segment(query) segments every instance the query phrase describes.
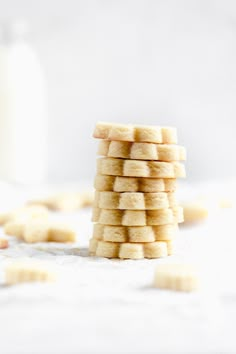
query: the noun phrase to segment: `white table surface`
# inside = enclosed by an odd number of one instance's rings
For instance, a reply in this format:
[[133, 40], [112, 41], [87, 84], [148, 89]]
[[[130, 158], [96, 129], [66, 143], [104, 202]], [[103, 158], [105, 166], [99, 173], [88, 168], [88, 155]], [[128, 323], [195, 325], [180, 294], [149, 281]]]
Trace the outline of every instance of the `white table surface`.
[[[75, 223], [78, 232], [77, 243], [72, 245], [42, 243], [30, 245], [9, 236], [10, 248], [0, 251], [0, 353], [66, 353], [236, 353], [236, 283], [235, 278], [236, 256], [236, 242], [235, 209], [220, 210], [213, 207], [208, 222], [190, 227], [182, 227], [178, 242], [177, 255], [165, 259], [155, 260], [123, 261], [89, 257], [87, 252], [88, 242], [92, 229], [90, 209], [70, 214], [57, 214], [55, 217]], [[195, 293], [179, 293], [156, 289], [151, 286], [155, 268], [160, 263], [177, 261], [193, 262], [198, 264], [203, 276], [203, 288]], [[54, 284], [43, 284], [35, 283], [12, 286], [4, 286], [4, 266], [9, 260], [26, 256], [48, 261], [59, 268], [59, 280]], [[0, 205], [2, 210], [12, 205], [18, 205], [31, 196], [31, 192], [1, 186], [2, 198]], [[191, 195], [194, 189], [184, 188], [185, 197]], [[207, 184], [203, 189], [210, 191]]]

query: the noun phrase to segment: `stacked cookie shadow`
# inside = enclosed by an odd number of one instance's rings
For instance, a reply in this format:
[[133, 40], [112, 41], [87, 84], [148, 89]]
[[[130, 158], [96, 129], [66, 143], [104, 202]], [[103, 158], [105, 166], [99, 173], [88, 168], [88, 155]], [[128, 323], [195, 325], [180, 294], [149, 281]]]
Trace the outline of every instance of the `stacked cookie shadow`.
[[139, 126], [102, 123], [97, 123], [93, 136], [101, 140], [99, 144], [98, 155], [105, 156], [97, 159], [97, 174], [95, 178], [95, 197], [92, 220], [94, 223], [93, 236], [90, 242], [89, 249], [90, 255], [111, 258], [131, 259], [154, 258], [165, 257], [173, 253], [173, 242], [178, 231], [178, 223], [183, 222], [183, 211], [176, 199], [176, 178], [185, 177], [185, 167], [178, 161], [185, 160], [186, 155], [185, 148], [177, 145], [177, 136], [175, 128], [171, 128], [148, 126]]

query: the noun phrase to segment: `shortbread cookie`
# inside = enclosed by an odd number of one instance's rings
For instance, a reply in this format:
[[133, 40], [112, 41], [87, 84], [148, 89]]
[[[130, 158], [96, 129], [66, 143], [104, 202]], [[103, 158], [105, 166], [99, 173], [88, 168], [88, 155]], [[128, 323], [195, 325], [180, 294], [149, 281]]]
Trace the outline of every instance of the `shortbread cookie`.
[[92, 239], [90, 240], [89, 251], [90, 255], [95, 256], [109, 258], [133, 259], [152, 258], [159, 258], [168, 256], [167, 246], [166, 243], [161, 241], [148, 243], [120, 243], [100, 241]]
[[176, 207], [172, 208], [156, 210], [111, 210], [95, 208], [94, 207], [93, 212], [92, 221], [95, 222], [106, 225], [112, 225], [135, 226], [145, 226], [173, 224], [179, 223], [183, 222], [183, 209], [180, 207]]
[[173, 161], [186, 160], [186, 151], [184, 147], [175, 145], [165, 144], [141, 143], [137, 143], [122, 141], [114, 141], [102, 140], [99, 144], [98, 151], [98, 155], [117, 158], [144, 160], [169, 161]]
[[94, 224], [93, 234], [93, 238], [100, 241], [115, 242], [126, 242], [130, 243], [137, 242], [148, 242], [163, 241], [167, 241], [171, 240], [175, 238], [178, 232], [178, 225], [174, 224], [154, 226], [130, 226], [132, 227], [124, 226], [114, 226], [110, 225]]
[[76, 233], [74, 229], [70, 226], [60, 223], [56, 222], [52, 223], [52, 221], [49, 226], [49, 236], [48, 241], [51, 242], [75, 242], [76, 240]]
[[92, 192], [83, 192], [77, 193], [73, 192], [67, 193], [61, 193], [51, 196], [45, 198], [32, 200], [28, 202], [28, 204], [33, 205], [42, 205], [46, 207], [51, 210], [60, 211], [73, 211], [84, 207], [91, 206], [93, 202], [94, 198], [94, 193]]
[[192, 202], [194, 203], [189, 202], [181, 203], [182, 207], [183, 205], [184, 217], [184, 223], [193, 223], [202, 221], [206, 219], [207, 219], [209, 211], [209, 210], [205, 203], [198, 201], [200, 202]]
[[179, 264], [162, 264], [157, 267], [154, 279], [154, 286], [158, 288], [174, 290], [179, 291], [184, 291], [188, 292], [193, 291], [198, 289], [199, 285], [199, 278], [197, 272], [195, 268], [189, 265]]
[[0, 216], [0, 225], [3, 225], [9, 221], [16, 219], [39, 218], [47, 218], [49, 214], [47, 208], [43, 206], [39, 206], [34, 205], [30, 206], [27, 206], [10, 211], [6, 213], [1, 213]]
[[9, 244], [8, 245], [8, 240], [4, 238], [0, 238], [0, 249], [3, 249], [8, 248]]
[[177, 206], [177, 202], [175, 193], [171, 193], [161, 192], [153, 193], [131, 192], [125, 192], [121, 193], [117, 192], [110, 192], [107, 191], [103, 192], [96, 192], [95, 195], [94, 207], [105, 209], [140, 210], [146, 210], [163, 209], [171, 207]]
[[29, 243], [40, 242], [75, 242], [76, 238], [76, 234], [74, 230], [70, 227], [66, 225], [54, 222], [46, 223], [45, 224], [34, 221], [32, 222], [27, 224], [24, 231], [24, 240]]
[[177, 144], [177, 135], [176, 128], [170, 127], [147, 126], [143, 125], [129, 125], [112, 123], [102, 122], [97, 122], [94, 132], [93, 137], [101, 139], [110, 140], [121, 141], [140, 142], [144, 142], [168, 144]]
[[128, 177], [119, 177], [103, 175], [96, 175], [94, 183], [94, 188], [98, 191], [104, 191], [127, 192], [142, 192], [146, 193], [161, 192], [172, 192], [176, 190], [177, 184], [177, 180], [175, 179], [142, 178]]
[[32, 259], [27, 260], [18, 260], [8, 264], [5, 269], [5, 280], [6, 284], [11, 285], [19, 283], [28, 282], [50, 282], [55, 280], [55, 274], [49, 267], [46, 263], [37, 261], [33, 261]]
[[10, 236], [14, 236], [20, 239], [23, 239], [24, 235], [24, 229], [27, 222], [25, 219], [18, 218], [20, 219], [15, 219], [8, 222], [4, 225], [4, 232], [5, 234]]
[[9, 235], [17, 237], [23, 240], [28, 243], [43, 242], [75, 242], [76, 238], [76, 234], [74, 230], [69, 226], [60, 223], [37, 219], [32, 219], [25, 222], [20, 221], [22, 220], [14, 220], [6, 224], [4, 228], [5, 233]]
[[185, 166], [178, 162], [147, 161], [135, 160], [128, 160], [105, 157], [103, 158], [97, 159], [97, 173], [103, 175], [127, 176], [136, 177], [144, 177], [167, 178], [174, 178], [185, 177]]
[[45, 242], [49, 241], [49, 227], [48, 223], [45, 223], [41, 221], [35, 221], [33, 220], [25, 224], [23, 236], [23, 240], [28, 243]]

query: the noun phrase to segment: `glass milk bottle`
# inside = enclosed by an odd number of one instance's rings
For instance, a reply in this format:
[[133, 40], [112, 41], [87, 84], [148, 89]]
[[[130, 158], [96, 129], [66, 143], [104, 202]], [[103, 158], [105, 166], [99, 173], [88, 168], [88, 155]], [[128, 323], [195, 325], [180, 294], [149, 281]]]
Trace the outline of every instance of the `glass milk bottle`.
[[47, 118], [45, 100], [45, 92], [44, 79], [40, 64], [37, 56], [33, 49], [25, 39], [25, 31], [22, 25], [16, 24], [10, 25], [0, 26], [0, 180], [15, 182], [26, 184], [36, 184], [44, 181], [46, 170], [46, 152], [47, 130]]

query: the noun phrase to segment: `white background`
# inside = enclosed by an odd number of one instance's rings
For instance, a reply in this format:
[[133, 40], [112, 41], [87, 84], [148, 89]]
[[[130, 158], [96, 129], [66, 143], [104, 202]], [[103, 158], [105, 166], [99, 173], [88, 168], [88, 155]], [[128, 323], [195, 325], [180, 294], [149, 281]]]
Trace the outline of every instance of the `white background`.
[[236, 149], [235, 128], [236, 106], [235, 102], [236, 80], [236, 1], [212, 1], [106, 0], [93, 1], [77, 0], [0, 0], [0, 20], [23, 18], [28, 19], [32, 32], [29, 39], [37, 51], [45, 72], [49, 94], [49, 181], [74, 181], [84, 178], [92, 178], [95, 168], [96, 145], [91, 136], [96, 120], [152, 124], [176, 125], [179, 132], [179, 142], [187, 147], [188, 153], [187, 169], [189, 180], [198, 180], [228, 178], [236, 175], [236, 167], [234, 153]]

